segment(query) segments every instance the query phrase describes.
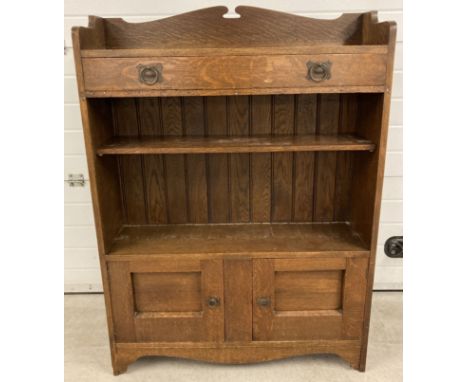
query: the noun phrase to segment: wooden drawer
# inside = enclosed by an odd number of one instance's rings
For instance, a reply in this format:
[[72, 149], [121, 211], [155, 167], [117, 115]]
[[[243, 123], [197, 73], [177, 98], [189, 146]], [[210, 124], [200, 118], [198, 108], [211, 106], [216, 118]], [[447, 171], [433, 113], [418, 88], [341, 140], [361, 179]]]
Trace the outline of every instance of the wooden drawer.
[[[319, 54], [315, 55], [284, 55], [177, 57], [127, 58], [82, 58], [84, 76], [85, 90], [89, 92], [117, 91], [180, 90], [206, 90], [225, 89], [236, 90], [249, 89], [254, 93], [256, 89], [339, 87], [347, 86], [352, 87], [381, 86], [385, 83], [386, 67], [386, 55], [380, 54]], [[158, 71], [159, 77], [157, 82], [153, 84], [144, 83], [140, 76], [142, 70], [148, 67]], [[316, 64], [330, 63], [328, 77], [324, 67]], [[147, 81], [151, 82], [151, 71], [145, 72]]]

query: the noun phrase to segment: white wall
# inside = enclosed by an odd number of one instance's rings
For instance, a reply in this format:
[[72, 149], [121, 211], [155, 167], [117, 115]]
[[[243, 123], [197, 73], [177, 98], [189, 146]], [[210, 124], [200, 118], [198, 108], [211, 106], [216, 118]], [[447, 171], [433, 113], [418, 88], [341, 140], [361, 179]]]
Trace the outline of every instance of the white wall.
[[[403, 64], [402, 55], [403, 27], [402, 0], [316, 0], [284, 1], [272, 0], [252, 1], [244, 0], [240, 4], [263, 7], [318, 18], [334, 18], [345, 12], [362, 12], [372, 10], [379, 10], [379, 20], [396, 20], [398, 27], [393, 93], [391, 110], [387, 160], [386, 164], [375, 283], [374, 289], [402, 289], [402, 259], [389, 259], [383, 252], [383, 244], [389, 236], [402, 235], [402, 151], [403, 147], [402, 136], [403, 123], [402, 116], [402, 100]], [[119, 0], [65, 0], [64, 35], [66, 49], [64, 57], [65, 112], [64, 131], [65, 138], [64, 180], [69, 173], [83, 173], [88, 178], [73, 59], [71, 47], [71, 26], [87, 25], [87, 15], [96, 15], [106, 17], [120, 17], [133, 22], [152, 20], [200, 8], [223, 4], [233, 10], [239, 3], [227, 0], [208, 1], [196, 0], [187, 1]], [[65, 205], [65, 292], [102, 291], [96, 241], [94, 230], [89, 183], [83, 188], [74, 188], [64, 185]]]

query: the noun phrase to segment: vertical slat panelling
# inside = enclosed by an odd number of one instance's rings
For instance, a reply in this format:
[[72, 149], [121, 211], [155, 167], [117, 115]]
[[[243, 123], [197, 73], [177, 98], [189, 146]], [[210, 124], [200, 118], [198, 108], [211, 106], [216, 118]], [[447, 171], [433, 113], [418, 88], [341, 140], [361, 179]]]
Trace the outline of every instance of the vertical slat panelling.
[[[167, 155], [164, 157], [166, 184], [167, 189], [166, 193], [168, 216], [168, 223], [187, 223], [187, 207], [186, 190], [185, 173], [184, 156], [180, 154], [175, 155]], [[179, 136], [183, 135], [183, 131], [181, 111], [181, 99], [177, 97], [161, 98], [163, 128], [165, 136]]]
[[[198, 154], [200, 155], [186, 155], [187, 185], [188, 204], [189, 214], [188, 218], [190, 223], [208, 223], [207, 179], [206, 174], [206, 155]], [[204, 102], [202, 97], [187, 97], [183, 99], [184, 105], [184, 115], [185, 133], [189, 136], [204, 136]]]
[[[349, 221], [352, 171], [352, 167], [353, 153], [349, 152], [337, 152], [337, 159], [336, 170], [334, 220], [337, 221]], [[356, 97], [352, 94], [343, 94], [341, 97], [341, 106], [339, 132], [344, 134], [347, 133], [355, 133], [355, 123], [357, 108]]]
[[[250, 154], [230, 154], [230, 177], [231, 219], [232, 223], [247, 222], [250, 220], [250, 198], [249, 193], [250, 189], [249, 172], [250, 168], [249, 163]], [[249, 136], [249, 96], [235, 96], [228, 98], [228, 106], [229, 134], [232, 136]]]
[[160, 106], [158, 98], [137, 98], [140, 122], [140, 129], [141, 135], [146, 136], [161, 136], [163, 133], [161, 121], [161, 114]]
[[[272, 212], [271, 220], [277, 222], [284, 222], [291, 221], [292, 209], [292, 181], [293, 153], [274, 153], [272, 156], [272, 181], [273, 185], [272, 196]], [[277, 95], [273, 97], [274, 117], [272, 133], [275, 135], [289, 135], [294, 133], [294, 96], [290, 95]]]
[[[312, 221], [313, 215], [313, 193], [315, 153], [311, 152], [300, 152], [294, 154], [294, 175], [293, 179], [294, 185], [294, 202], [293, 221], [300, 222]], [[296, 98], [296, 135], [303, 135], [307, 134], [311, 135], [315, 134], [316, 126], [316, 117], [317, 95], [298, 95]]]
[[[321, 152], [316, 155], [315, 169], [314, 210], [314, 221], [333, 221], [334, 217], [335, 174], [337, 157], [336, 152]], [[318, 100], [318, 123], [317, 130], [319, 134], [328, 134], [333, 135], [338, 132], [339, 124], [340, 94], [324, 94], [319, 96]]]
[[[148, 221], [151, 224], [163, 224], [167, 223], [166, 181], [164, 175], [164, 170], [163, 157], [160, 155], [142, 155], [144, 175], [146, 188], [146, 198]], [[150, 136], [159, 136], [163, 135], [162, 117], [160, 107], [160, 100], [157, 98], [138, 98], [140, 125], [140, 129], [141, 135]]]
[[[227, 154], [214, 154], [208, 156], [208, 198], [209, 218], [211, 223], [225, 223], [230, 221], [230, 203], [228, 181], [228, 158]], [[205, 102], [206, 112], [206, 130], [208, 136], [227, 135], [226, 106], [226, 97], [207, 97]]]
[[[271, 202], [271, 154], [267, 153], [251, 154], [251, 218], [253, 222], [270, 222]], [[271, 96], [253, 96], [251, 99], [251, 135], [271, 135]]]
[[[122, 188], [126, 215], [127, 224], [144, 224], [147, 220], [146, 216], [143, 174], [142, 171], [142, 163], [141, 156], [132, 155], [130, 156], [123, 156], [119, 157], [119, 164]], [[114, 110], [114, 118], [115, 124], [114, 128], [119, 136], [139, 136], [137, 113], [135, 99], [115, 99], [113, 104]]]

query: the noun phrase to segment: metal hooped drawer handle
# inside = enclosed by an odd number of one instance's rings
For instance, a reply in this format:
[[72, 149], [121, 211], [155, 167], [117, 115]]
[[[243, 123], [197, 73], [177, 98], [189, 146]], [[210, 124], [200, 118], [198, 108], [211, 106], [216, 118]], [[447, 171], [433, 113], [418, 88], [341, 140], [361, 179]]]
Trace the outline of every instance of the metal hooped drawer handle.
[[220, 298], [215, 296], [212, 296], [208, 298], [207, 303], [210, 308], [212, 308], [216, 307], [220, 305]]
[[261, 297], [257, 298], [257, 304], [262, 307], [267, 307], [271, 305], [271, 299], [268, 297]]
[[162, 72], [163, 68], [162, 64], [158, 63], [153, 65], [138, 65], [139, 79], [140, 82], [147, 85], [152, 85], [162, 82]]
[[320, 82], [325, 80], [329, 80], [331, 77], [331, 67], [332, 63], [330, 61], [322, 62], [318, 62], [308, 61], [306, 65], [308, 69], [307, 75], [307, 79], [311, 80], [315, 82]]

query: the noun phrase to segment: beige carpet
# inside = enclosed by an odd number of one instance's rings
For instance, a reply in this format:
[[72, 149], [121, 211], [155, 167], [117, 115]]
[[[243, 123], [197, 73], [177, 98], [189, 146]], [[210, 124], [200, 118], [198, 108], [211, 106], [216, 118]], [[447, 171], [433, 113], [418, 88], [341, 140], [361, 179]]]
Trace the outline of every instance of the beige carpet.
[[351, 382], [358, 381], [375, 382], [386, 381], [397, 382], [402, 381], [402, 292], [375, 292], [374, 297], [367, 365], [367, 371], [363, 373], [351, 369], [344, 361], [334, 356], [306, 356], [251, 365], [234, 366], [216, 365], [193, 361], [169, 358], [144, 358], [129, 366], [127, 373], [114, 378], [112, 372], [107, 335], [103, 295], [65, 295], [65, 382], [133, 381], [138, 382], [148, 381], [167, 382], [183, 381], [224, 382], [239, 381], [272, 382], [276, 381]]

